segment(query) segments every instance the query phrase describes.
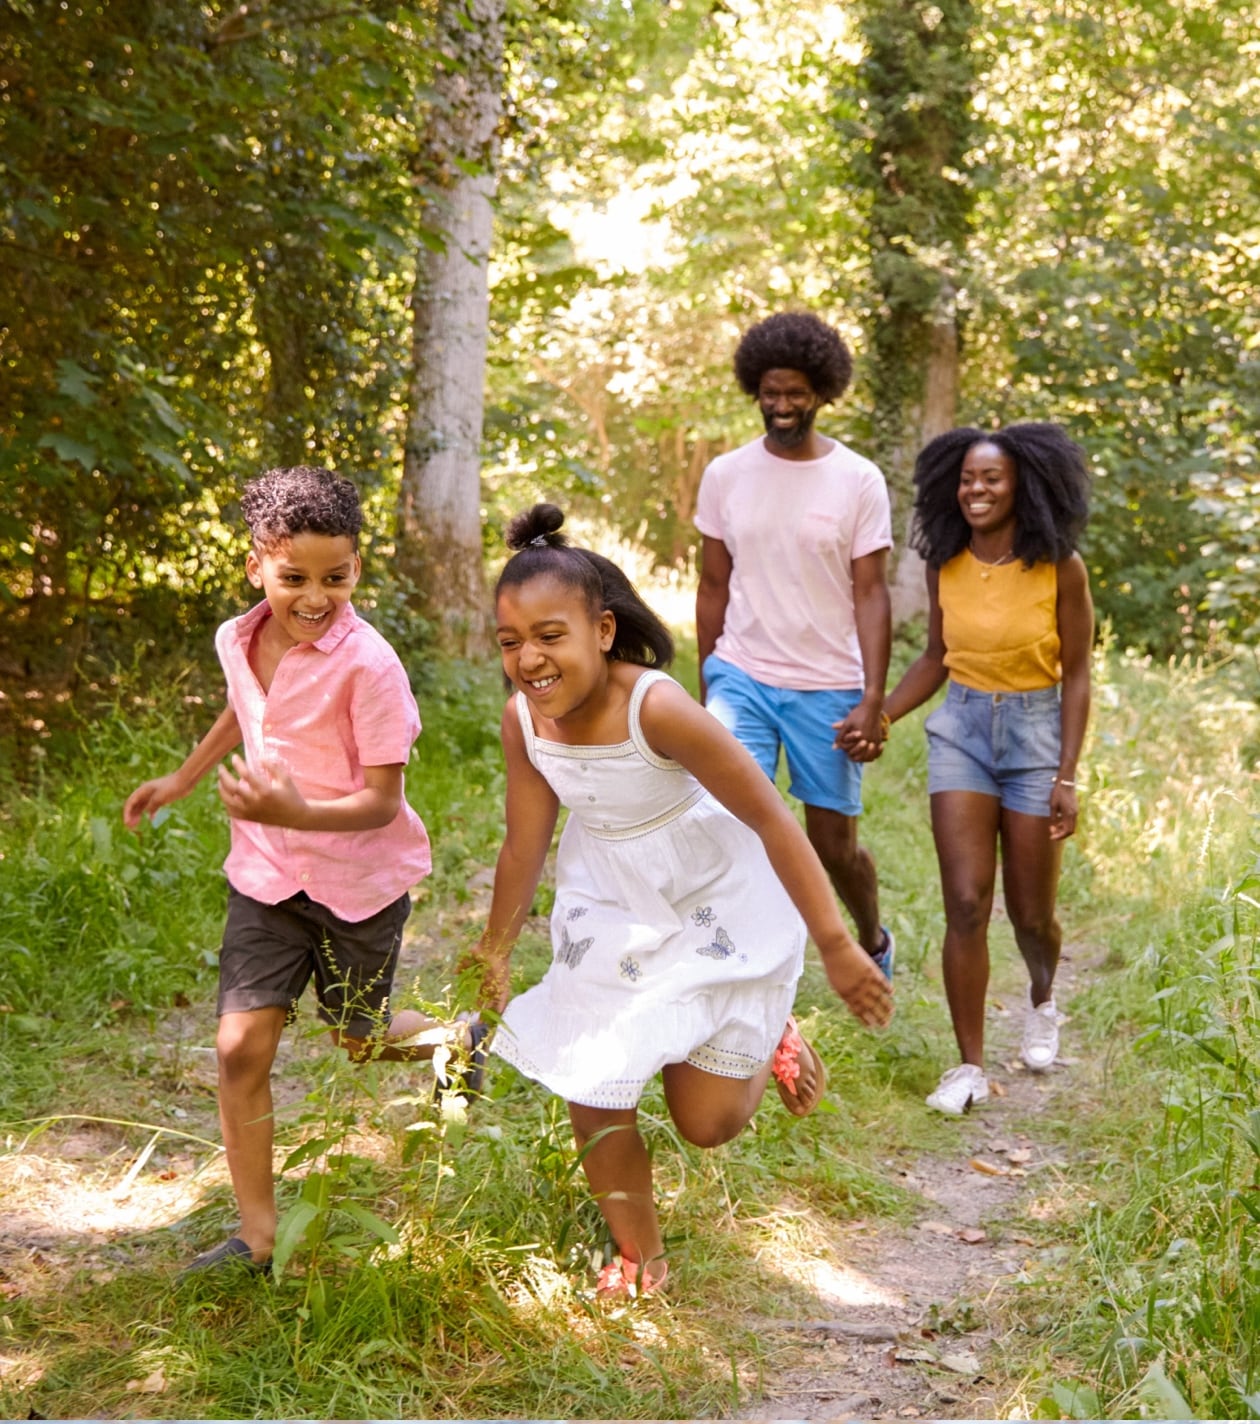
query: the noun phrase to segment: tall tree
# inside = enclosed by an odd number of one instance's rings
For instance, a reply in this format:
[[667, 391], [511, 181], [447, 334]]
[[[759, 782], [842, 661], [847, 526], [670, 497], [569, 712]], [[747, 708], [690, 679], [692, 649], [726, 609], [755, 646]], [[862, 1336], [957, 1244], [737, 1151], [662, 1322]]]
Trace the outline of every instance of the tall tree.
[[492, 234], [496, 163], [503, 106], [504, 0], [439, 0], [436, 23], [438, 56], [420, 174], [435, 196], [434, 220], [444, 237], [419, 253], [414, 296], [409, 416], [399, 500], [399, 567], [415, 591], [419, 606], [433, 624], [441, 647], [468, 656], [485, 650], [487, 635], [482, 561], [480, 467], [488, 321], [489, 260]]
[[[864, 118], [858, 162], [869, 193], [869, 239], [871, 272], [879, 296], [872, 327], [870, 368], [876, 453], [890, 483], [901, 531], [908, 530], [912, 503], [911, 476], [915, 454], [925, 441], [955, 425], [960, 372], [959, 293], [965, 263], [973, 193], [966, 176], [968, 154], [974, 141], [972, 32], [975, 11], [968, 0], [862, 0], [860, 25], [866, 51], [858, 76]], [[903, 549], [894, 574], [894, 612], [901, 617], [924, 607], [921, 565]]]

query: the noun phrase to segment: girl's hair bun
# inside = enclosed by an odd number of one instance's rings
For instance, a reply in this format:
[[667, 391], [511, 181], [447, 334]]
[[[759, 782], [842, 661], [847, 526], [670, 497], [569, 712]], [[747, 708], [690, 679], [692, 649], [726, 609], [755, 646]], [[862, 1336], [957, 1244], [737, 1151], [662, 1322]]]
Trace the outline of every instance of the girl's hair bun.
[[550, 503], [539, 503], [512, 519], [506, 530], [506, 542], [512, 550], [518, 552], [542, 540], [552, 547], [564, 547], [568, 541], [557, 533], [564, 522], [564, 514], [558, 506]]

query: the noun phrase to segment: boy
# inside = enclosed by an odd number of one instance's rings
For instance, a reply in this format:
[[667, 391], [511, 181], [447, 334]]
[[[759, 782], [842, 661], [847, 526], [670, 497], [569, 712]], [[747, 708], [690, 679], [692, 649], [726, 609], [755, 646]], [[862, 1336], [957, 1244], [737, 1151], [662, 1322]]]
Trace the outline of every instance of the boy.
[[404, 798], [404, 768], [421, 724], [404, 669], [392, 648], [350, 605], [361, 567], [356, 545], [363, 518], [355, 485], [327, 470], [304, 466], [271, 470], [246, 486], [240, 504], [253, 540], [245, 573], [264, 601], [218, 628], [215, 645], [227, 680], [227, 708], [177, 771], [139, 786], [126, 801], [122, 818], [129, 829], [184, 795], [243, 741], [246, 755], [218, 768], [219, 793], [231, 821], [231, 849], [225, 865], [229, 902], [220, 960], [217, 1045], [221, 1131], [241, 1221], [237, 1234], [193, 1260], [186, 1273], [241, 1266], [267, 1271], [276, 1231], [270, 1072], [283, 1030], [312, 974], [331, 1037], [355, 1060], [431, 1058], [438, 1041], [471, 1048], [482, 1025], [447, 1029], [410, 1010], [394, 1017], [380, 1034], [410, 900], [407, 892], [432, 869], [426, 828]]

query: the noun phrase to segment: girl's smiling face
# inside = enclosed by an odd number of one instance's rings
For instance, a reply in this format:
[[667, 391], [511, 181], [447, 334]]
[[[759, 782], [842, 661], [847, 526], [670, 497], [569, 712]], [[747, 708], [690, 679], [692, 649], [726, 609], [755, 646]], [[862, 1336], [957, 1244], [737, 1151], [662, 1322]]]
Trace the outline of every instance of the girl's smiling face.
[[497, 601], [497, 635], [504, 671], [514, 687], [525, 694], [541, 715], [555, 721], [582, 707], [607, 681], [607, 654], [612, 645], [616, 619], [607, 609], [594, 616], [582, 592], [549, 575], [543, 575], [501, 589]]

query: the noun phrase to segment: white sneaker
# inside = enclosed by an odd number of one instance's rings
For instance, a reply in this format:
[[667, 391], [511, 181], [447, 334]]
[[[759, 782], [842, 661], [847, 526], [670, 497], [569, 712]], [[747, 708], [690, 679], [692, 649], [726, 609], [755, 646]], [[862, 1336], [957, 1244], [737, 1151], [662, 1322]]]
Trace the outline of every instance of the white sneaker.
[[989, 1096], [989, 1086], [983, 1069], [972, 1064], [964, 1063], [944, 1073], [935, 1091], [927, 1097], [926, 1102], [928, 1107], [945, 1114], [960, 1116], [973, 1104], [985, 1102]]
[[1020, 1054], [1022, 1061], [1029, 1070], [1036, 1072], [1046, 1072], [1054, 1063], [1059, 1047], [1059, 1022], [1054, 1000], [1050, 999], [1043, 1004], [1028, 1008], [1025, 1019]]

